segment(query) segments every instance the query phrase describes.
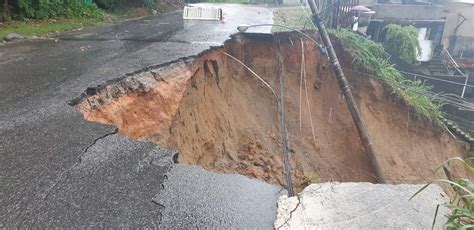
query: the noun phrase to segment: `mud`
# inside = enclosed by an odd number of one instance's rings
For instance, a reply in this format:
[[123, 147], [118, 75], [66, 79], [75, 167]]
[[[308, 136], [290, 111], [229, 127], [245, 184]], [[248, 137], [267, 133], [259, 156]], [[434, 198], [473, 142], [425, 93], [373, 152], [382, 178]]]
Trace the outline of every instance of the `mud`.
[[[90, 90], [74, 103], [87, 120], [117, 126], [120, 134], [136, 139], [145, 139], [153, 141], [164, 147], [179, 149], [179, 163], [200, 165], [208, 170], [227, 173], [238, 173], [284, 186], [282, 147], [279, 126], [278, 104], [271, 91], [239, 63], [226, 56], [223, 52], [231, 54], [249, 66], [279, 94], [278, 77], [280, 68], [285, 80], [285, 92], [286, 122], [290, 147], [292, 171], [296, 187], [300, 188], [309, 182], [338, 181], [360, 181], [375, 182], [366, 155], [326, 57], [321, 55], [318, 48], [309, 42], [304, 42], [305, 66], [307, 96], [301, 79], [302, 47], [299, 39], [295, 34], [287, 33], [275, 37], [236, 37], [227, 41], [223, 47], [213, 48], [195, 57], [190, 57], [147, 69], [107, 83], [99, 88]], [[401, 101], [392, 95], [389, 87], [376, 80], [346, 72], [362, 114], [366, 122], [383, 171], [390, 183], [421, 183], [441, 176], [432, 173], [432, 169], [448, 158], [455, 156], [466, 157], [467, 151], [463, 145], [444, 132], [421, 120]], [[350, 69], [349, 60], [345, 60], [346, 55], [339, 49], [343, 65]], [[278, 55], [285, 63], [279, 68]], [[462, 168], [454, 172], [464, 176]]]

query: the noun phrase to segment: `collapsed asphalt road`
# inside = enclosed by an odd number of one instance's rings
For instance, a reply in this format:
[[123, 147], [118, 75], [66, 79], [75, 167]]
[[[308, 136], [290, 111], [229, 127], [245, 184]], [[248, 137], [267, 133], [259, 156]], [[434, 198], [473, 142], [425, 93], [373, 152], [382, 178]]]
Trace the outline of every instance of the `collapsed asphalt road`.
[[222, 5], [226, 18], [226, 22], [195, 21], [183, 22], [180, 12], [62, 34], [57, 41], [51, 40], [24, 41], [0, 46], [0, 207], [0, 227], [10, 226], [71, 227], [186, 227], [211, 225], [215, 227], [272, 227], [275, 216], [278, 188], [259, 181], [236, 175], [218, 175], [204, 171], [194, 166], [174, 165], [175, 151], [161, 149], [152, 143], [131, 140], [126, 137], [116, 135], [116, 128], [83, 121], [81, 114], [65, 103], [91, 86], [95, 86], [137, 70], [201, 52], [211, 45], [219, 45], [233, 32], [238, 24], [273, 23], [271, 10], [259, 7], [234, 5]]

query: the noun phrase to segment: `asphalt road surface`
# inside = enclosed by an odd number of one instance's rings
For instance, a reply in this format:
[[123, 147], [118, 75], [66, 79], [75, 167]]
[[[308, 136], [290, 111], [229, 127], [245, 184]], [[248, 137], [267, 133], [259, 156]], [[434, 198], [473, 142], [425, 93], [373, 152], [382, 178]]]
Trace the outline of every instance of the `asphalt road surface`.
[[114, 127], [84, 121], [80, 113], [66, 103], [76, 97], [88, 87], [102, 84], [106, 81], [143, 68], [199, 53], [213, 45], [221, 45], [236, 29], [237, 25], [244, 23], [249, 24], [272, 23], [272, 11], [263, 7], [221, 4], [226, 18], [225, 22], [207, 21], [184, 21], [178, 12], [65, 33], [58, 36], [56, 40], [34, 40], [17, 42], [0, 45], [0, 227], [142, 227], [183, 228], [208, 226], [214, 228], [272, 228], [276, 210], [276, 204], [279, 188], [241, 175], [213, 174], [195, 166], [177, 165], [173, 163], [174, 151], [162, 149], [153, 143], [131, 140], [126, 137], [117, 135]]

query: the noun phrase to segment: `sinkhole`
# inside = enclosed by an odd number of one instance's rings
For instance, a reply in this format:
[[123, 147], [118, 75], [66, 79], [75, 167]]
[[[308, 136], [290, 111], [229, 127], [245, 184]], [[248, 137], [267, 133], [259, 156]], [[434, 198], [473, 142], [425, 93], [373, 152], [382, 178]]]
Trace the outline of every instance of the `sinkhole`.
[[[265, 81], [279, 95], [279, 73], [285, 78], [284, 98], [290, 157], [294, 186], [299, 190], [309, 183], [328, 181], [361, 181], [376, 182], [367, 157], [327, 59], [311, 41], [300, 38], [296, 33], [281, 33], [274, 35], [235, 35], [222, 46], [212, 48], [199, 54], [141, 70], [107, 82], [101, 86], [89, 89], [71, 103], [83, 114], [85, 120], [117, 126], [120, 134], [131, 138], [152, 141], [165, 148], [178, 149], [178, 163], [199, 165], [210, 171], [225, 173], [237, 173], [260, 179], [273, 184], [285, 185], [278, 103], [269, 87], [261, 81]], [[444, 161], [451, 155], [455, 156], [463, 149], [446, 135], [435, 131], [412, 114], [407, 113], [406, 105], [401, 100], [394, 97], [386, 85], [376, 80], [346, 72], [362, 114], [367, 124], [374, 147], [379, 155], [381, 167], [390, 183], [419, 183], [437, 177], [429, 174], [434, 165]], [[350, 59], [335, 37], [334, 42], [344, 68], [350, 68]], [[254, 76], [242, 63], [254, 71], [262, 80]], [[241, 61], [233, 60], [230, 55]]]

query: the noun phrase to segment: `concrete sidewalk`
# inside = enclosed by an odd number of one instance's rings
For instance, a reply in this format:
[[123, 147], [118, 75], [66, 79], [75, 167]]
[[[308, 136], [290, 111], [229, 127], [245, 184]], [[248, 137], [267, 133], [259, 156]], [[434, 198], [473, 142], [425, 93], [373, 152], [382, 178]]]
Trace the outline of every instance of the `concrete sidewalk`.
[[[286, 195], [279, 197], [277, 219], [274, 225], [275, 229], [431, 229], [433, 219], [437, 205], [449, 202], [449, 198], [444, 193], [438, 185], [432, 185], [409, 202], [409, 198], [424, 185], [401, 185], [358, 183], [323, 183], [321, 184], [313, 184], [307, 187], [297, 196], [289, 198]], [[448, 210], [441, 207], [438, 214], [435, 229], [441, 229], [446, 220], [445, 215]]]

